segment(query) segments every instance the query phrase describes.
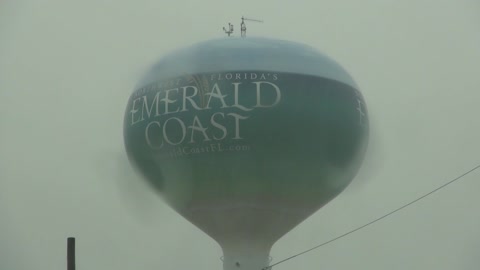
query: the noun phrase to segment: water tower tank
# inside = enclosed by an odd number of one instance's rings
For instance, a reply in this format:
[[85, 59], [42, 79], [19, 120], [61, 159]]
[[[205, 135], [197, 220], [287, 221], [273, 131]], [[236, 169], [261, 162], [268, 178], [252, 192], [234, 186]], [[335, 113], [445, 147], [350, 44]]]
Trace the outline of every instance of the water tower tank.
[[160, 59], [140, 81], [129, 99], [125, 115], [124, 132], [126, 150], [131, 163], [158, 192], [172, 208], [219, 243], [224, 251], [224, 269], [260, 269], [267, 266], [271, 247], [277, 240], [339, 194], [353, 179], [362, 161], [368, 136], [368, 122], [365, 102], [352, 77], [338, 64], [327, 56], [308, 46], [294, 42], [264, 38], [226, 38], [207, 41], [173, 52]]

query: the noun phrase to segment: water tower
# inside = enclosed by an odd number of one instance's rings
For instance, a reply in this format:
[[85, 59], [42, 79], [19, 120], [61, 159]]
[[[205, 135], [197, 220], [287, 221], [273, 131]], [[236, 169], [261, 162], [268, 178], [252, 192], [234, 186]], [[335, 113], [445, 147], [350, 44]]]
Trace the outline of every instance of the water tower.
[[173, 209], [219, 243], [223, 250], [224, 270], [242, 269], [259, 270], [268, 265], [270, 249], [276, 241], [339, 194], [353, 179], [362, 161], [368, 139], [368, 121], [365, 101], [351, 76], [335, 61], [311, 47], [294, 42], [265, 38], [248, 37], [244, 38], [227, 37], [199, 43], [173, 52], [160, 59], [138, 83], [127, 104], [124, 121], [125, 146], [130, 162]]

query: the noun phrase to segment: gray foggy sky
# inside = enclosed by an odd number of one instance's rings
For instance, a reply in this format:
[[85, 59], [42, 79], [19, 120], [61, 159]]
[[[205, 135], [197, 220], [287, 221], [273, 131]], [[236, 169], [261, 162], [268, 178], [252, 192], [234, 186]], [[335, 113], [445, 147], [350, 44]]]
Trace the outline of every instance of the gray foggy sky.
[[[124, 181], [132, 173], [122, 159], [123, 149], [122, 124], [124, 111], [129, 94], [142, 73], [160, 56], [180, 46], [222, 36], [221, 28], [231, 21], [237, 28], [242, 15], [265, 20], [264, 24], [249, 23], [248, 34], [274, 37], [306, 43], [323, 51], [344, 66], [355, 79], [364, 94], [372, 120], [372, 155], [363, 174], [342, 194], [279, 241], [274, 247], [271, 254], [275, 261], [309, 248], [365, 223], [429, 191], [478, 164], [480, 160], [479, 88], [480, 84], [480, 4], [477, 0], [385, 1], [163, 1], [155, 0], [121, 1], [1, 0], [0, 5], [0, 253], [0, 270], [65, 269], [66, 236], [77, 236], [78, 269], [146, 269], [221, 269], [221, 250], [215, 242], [167, 207], [150, 191]], [[480, 268], [480, 215], [477, 208], [480, 203], [480, 171], [429, 198], [383, 221], [320, 249], [275, 267], [279, 270], [296, 269], [456, 269], [475, 270]], [[124, 191], [127, 187], [140, 197], [137, 203]]]

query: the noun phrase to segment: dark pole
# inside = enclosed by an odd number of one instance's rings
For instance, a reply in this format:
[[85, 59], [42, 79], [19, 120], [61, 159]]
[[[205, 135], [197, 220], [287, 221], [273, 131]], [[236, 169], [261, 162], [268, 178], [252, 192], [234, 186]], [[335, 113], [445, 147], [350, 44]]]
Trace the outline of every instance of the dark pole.
[[73, 237], [69, 237], [67, 240], [67, 270], [75, 270], [75, 238]]

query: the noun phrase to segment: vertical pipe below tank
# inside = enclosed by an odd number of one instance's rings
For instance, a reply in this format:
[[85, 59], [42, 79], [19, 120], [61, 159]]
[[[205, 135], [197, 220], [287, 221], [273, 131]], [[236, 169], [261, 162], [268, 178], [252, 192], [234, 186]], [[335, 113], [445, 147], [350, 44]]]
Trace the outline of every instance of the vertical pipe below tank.
[[261, 270], [265, 267], [269, 265], [270, 261], [269, 252], [270, 254], [271, 245], [266, 245], [257, 243], [237, 241], [222, 245], [223, 255], [223, 270]]

